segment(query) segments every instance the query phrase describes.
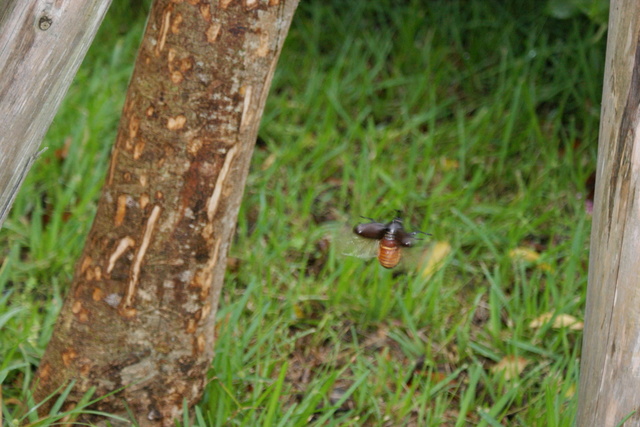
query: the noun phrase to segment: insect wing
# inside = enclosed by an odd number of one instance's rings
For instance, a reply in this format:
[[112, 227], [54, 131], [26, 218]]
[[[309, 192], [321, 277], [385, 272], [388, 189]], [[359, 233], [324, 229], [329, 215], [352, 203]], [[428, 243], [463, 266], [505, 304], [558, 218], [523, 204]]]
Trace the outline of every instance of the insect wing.
[[337, 244], [338, 249], [341, 254], [349, 256], [352, 256], [364, 259], [377, 257], [378, 253], [379, 241], [377, 240], [364, 238], [355, 234], [349, 230], [350, 231], [338, 237]]
[[344, 256], [351, 256], [365, 259], [377, 257], [379, 244], [379, 240], [364, 238], [354, 233], [352, 226], [342, 223], [331, 223], [324, 226], [326, 235], [335, 249], [335, 253]]

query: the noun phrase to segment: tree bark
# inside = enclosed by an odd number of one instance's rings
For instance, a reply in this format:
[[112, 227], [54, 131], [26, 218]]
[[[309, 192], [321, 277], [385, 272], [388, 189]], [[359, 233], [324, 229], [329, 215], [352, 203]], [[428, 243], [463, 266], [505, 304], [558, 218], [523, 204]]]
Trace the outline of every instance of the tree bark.
[[[640, 293], [638, 279], [640, 275], [640, 204], [640, 3], [629, 0], [613, 0], [611, 4], [601, 117], [594, 212], [591, 239], [590, 267], [585, 320], [585, 332], [582, 350], [580, 390], [577, 421], [577, 426], [615, 426], [632, 412], [640, 409]], [[636, 412], [624, 425], [640, 425], [640, 412]]]
[[152, 8], [127, 95], [109, 170], [94, 222], [75, 272], [74, 279], [38, 373], [37, 400], [43, 399], [72, 378], [78, 381], [71, 402], [94, 385], [100, 396], [125, 386], [124, 391], [100, 401], [95, 409], [127, 416], [123, 401], [136, 416], [138, 425], [171, 425], [181, 413], [184, 399], [192, 406], [200, 397], [214, 353], [214, 321], [225, 270], [227, 252], [233, 232], [260, 120], [277, 60], [298, 0], [183, 0], [157, 0]]
[[62, 1], [40, 0], [3, 0], [0, 5], [0, 228], [6, 218], [20, 186], [29, 169], [38, 156], [38, 148], [97, 31], [112, 0], [70, 0]]

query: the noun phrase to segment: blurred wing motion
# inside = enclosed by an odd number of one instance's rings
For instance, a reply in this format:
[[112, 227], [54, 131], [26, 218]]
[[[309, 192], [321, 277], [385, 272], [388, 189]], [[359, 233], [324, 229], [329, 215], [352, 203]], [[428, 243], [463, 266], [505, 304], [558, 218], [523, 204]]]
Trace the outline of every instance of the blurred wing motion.
[[363, 259], [367, 259], [375, 257], [378, 255], [379, 241], [370, 239], [364, 238], [353, 233], [351, 229], [345, 227], [338, 236], [337, 235], [335, 241], [337, 250], [341, 255], [351, 256]]

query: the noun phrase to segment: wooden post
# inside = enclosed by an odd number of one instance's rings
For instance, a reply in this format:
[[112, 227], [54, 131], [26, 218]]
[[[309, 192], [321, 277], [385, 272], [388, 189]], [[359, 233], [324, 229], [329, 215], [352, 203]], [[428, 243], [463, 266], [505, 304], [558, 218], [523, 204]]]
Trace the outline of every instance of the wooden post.
[[625, 426], [640, 425], [640, 2], [628, 0], [612, 0], [611, 5], [602, 105], [594, 212], [591, 245], [590, 263], [581, 369], [577, 426], [616, 426], [628, 416]]
[[2, 0], [0, 4], [0, 228], [7, 215], [24, 177], [38, 156], [40, 144], [97, 31], [112, 0], [68, 0], [62, 1], [40, 0]]

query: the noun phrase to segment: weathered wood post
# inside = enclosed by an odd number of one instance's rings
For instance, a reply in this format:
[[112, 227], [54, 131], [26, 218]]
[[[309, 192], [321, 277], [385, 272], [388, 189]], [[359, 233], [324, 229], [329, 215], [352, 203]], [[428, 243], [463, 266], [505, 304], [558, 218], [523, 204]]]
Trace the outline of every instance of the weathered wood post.
[[38, 155], [40, 144], [89, 47], [112, 0], [70, 0], [62, 1], [40, 0], [2, 0], [0, 4], [0, 228], [7, 215], [23, 179]]
[[632, 0], [613, 0], [611, 4], [599, 139], [597, 174], [591, 246], [584, 338], [582, 351], [577, 427], [601, 426], [615, 426], [631, 414], [625, 425], [640, 426], [640, 3]]

